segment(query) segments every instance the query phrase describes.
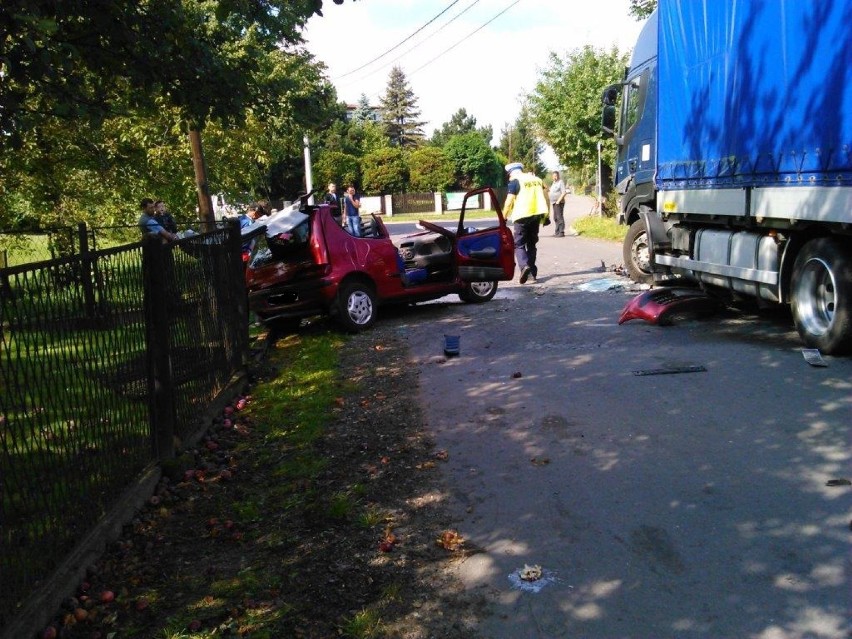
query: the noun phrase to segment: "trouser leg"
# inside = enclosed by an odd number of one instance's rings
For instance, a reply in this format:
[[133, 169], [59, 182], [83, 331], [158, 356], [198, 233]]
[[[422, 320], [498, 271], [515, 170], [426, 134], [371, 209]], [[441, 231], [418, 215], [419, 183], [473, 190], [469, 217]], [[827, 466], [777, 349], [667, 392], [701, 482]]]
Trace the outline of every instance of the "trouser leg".
[[515, 251], [515, 257], [518, 269], [521, 271], [528, 266], [528, 256], [526, 247], [527, 237], [526, 225], [521, 222], [515, 222], [513, 226], [514, 243]]
[[555, 228], [553, 234], [559, 236], [564, 234], [565, 227], [564, 220], [564, 203], [553, 203], [553, 213]]

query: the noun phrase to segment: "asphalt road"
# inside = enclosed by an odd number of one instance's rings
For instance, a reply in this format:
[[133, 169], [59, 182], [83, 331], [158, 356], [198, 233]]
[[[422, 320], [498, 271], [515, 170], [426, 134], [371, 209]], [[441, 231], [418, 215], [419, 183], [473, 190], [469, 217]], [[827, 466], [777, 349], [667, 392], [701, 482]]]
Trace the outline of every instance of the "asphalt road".
[[[464, 305], [449, 298], [388, 319], [408, 342], [421, 379], [421, 401], [438, 447], [449, 451], [448, 463], [441, 465], [451, 492], [446, 497], [468, 546], [482, 549], [459, 564], [456, 571], [468, 590], [486, 597], [491, 613], [480, 630], [487, 638], [742, 637], [761, 639], [850, 637], [850, 533], [852, 487], [826, 485], [832, 479], [852, 478], [849, 425], [852, 421], [852, 359], [827, 358], [828, 368], [809, 367], [787, 314], [727, 311], [711, 318], [658, 327], [637, 320], [618, 326], [617, 317], [636, 290], [583, 291], [582, 283], [618, 276], [600, 269], [621, 263], [620, 245], [574, 237], [552, 238], [547, 227], [540, 244], [540, 272], [537, 284], [502, 283], [496, 299], [484, 305]], [[442, 353], [444, 334], [460, 335], [461, 356], [447, 359]], [[703, 372], [638, 376], [634, 371], [700, 366]], [[516, 578], [525, 565], [540, 565], [544, 578], [530, 583]], [[575, 197], [568, 205], [571, 216], [588, 212], [588, 200]]]

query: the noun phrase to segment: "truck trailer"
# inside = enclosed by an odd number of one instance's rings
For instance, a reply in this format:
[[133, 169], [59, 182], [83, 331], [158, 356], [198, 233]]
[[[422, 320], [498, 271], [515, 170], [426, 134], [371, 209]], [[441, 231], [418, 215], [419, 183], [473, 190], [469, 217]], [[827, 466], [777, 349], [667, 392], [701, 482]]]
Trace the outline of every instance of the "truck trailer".
[[615, 175], [619, 221], [630, 226], [624, 241], [625, 268], [634, 280], [651, 283], [692, 280], [705, 289], [734, 301], [751, 297], [763, 304], [788, 304], [802, 342], [827, 354], [848, 354], [852, 349], [852, 0], [816, 0], [805, 2], [774, 0], [661, 0], [641, 31], [623, 82], [604, 88], [602, 127], [617, 143]]

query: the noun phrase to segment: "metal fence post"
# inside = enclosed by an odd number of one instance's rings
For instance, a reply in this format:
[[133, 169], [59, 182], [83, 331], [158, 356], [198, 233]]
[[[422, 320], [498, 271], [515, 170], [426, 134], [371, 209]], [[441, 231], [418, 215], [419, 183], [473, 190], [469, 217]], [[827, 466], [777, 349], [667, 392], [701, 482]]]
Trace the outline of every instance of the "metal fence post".
[[94, 262], [88, 246], [88, 232], [85, 222], [79, 222], [78, 227], [78, 237], [81, 261], [80, 264], [80, 282], [83, 289], [85, 303], [86, 315], [87, 319], [94, 319], [95, 315], [95, 296], [93, 278], [93, 272]]
[[239, 328], [236, 332], [236, 347], [240, 365], [245, 365], [245, 356], [248, 351], [249, 338], [248, 331], [248, 304], [247, 291], [245, 285], [245, 268], [242, 261], [242, 242], [241, 229], [238, 220], [234, 220], [229, 224], [226, 242], [227, 255], [231, 257], [229, 265], [231, 290], [235, 293], [233, 295], [235, 312], [232, 321]]
[[158, 236], [146, 238], [143, 248], [143, 275], [145, 290], [144, 301], [145, 307], [148, 372], [149, 421], [151, 425], [152, 443], [155, 455], [160, 460], [172, 458], [175, 452], [174, 438], [176, 413], [169, 342], [170, 338], [168, 305], [169, 301], [168, 288], [165, 273], [166, 252], [172, 249], [164, 245]]

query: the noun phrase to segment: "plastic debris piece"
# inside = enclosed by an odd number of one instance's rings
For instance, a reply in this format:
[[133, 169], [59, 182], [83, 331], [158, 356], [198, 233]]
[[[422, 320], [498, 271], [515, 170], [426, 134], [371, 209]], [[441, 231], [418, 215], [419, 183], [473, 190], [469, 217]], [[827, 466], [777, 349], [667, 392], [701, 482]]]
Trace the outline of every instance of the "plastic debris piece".
[[699, 365], [690, 365], [692, 366], [687, 366], [664, 368], [639, 370], [633, 371], [633, 374], [637, 376], [661, 375], [668, 374], [674, 374], [700, 372], [706, 372], [707, 369], [703, 366]]
[[720, 302], [701, 290], [693, 288], [677, 287], [663, 287], [650, 290], [638, 295], [628, 302], [621, 314], [618, 321], [619, 325], [634, 319], [641, 319], [649, 323], [663, 326], [673, 324], [674, 320], [692, 316], [697, 317], [709, 315], [719, 310], [721, 306]]
[[852, 485], [852, 481], [848, 479], [844, 478], [840, 478], [838, 479], [831, 479], [826, 482], [826, 486], [832, 487], [841, 486], [847, 486]]
[[[524, 569], [516, 570], [509, 574], [508, 578], [513, 587], [519, 590], [532, 593], [538, 593], [547, 586], [557, 583], [559, 580], [554, 572], [547, 569], [543, 569], [538, 566], [525, 566]], [[538, 568], [541, 572], [538, 578], [534, 580], [527, 580], [521, 577], [521, 573], [528, 568]]]
[[460, 354], [460, 336], [456, 335], [444, 335], [444, 354], [447, 356], [456, 356]]
[[615, 290], [628, 288], [632, 283], [628, 280], [624, 279], [606, 278], [601, 278], [582, 283], [577, 288], [582, 291], [589, 292], [603, 292], [611, 290]]
[[828, 365], [822, 357], [819, 349], [802, 349], [802, 353], [804, 358], [806, 362], [812, 366], [817, 367], [827, 367]]

